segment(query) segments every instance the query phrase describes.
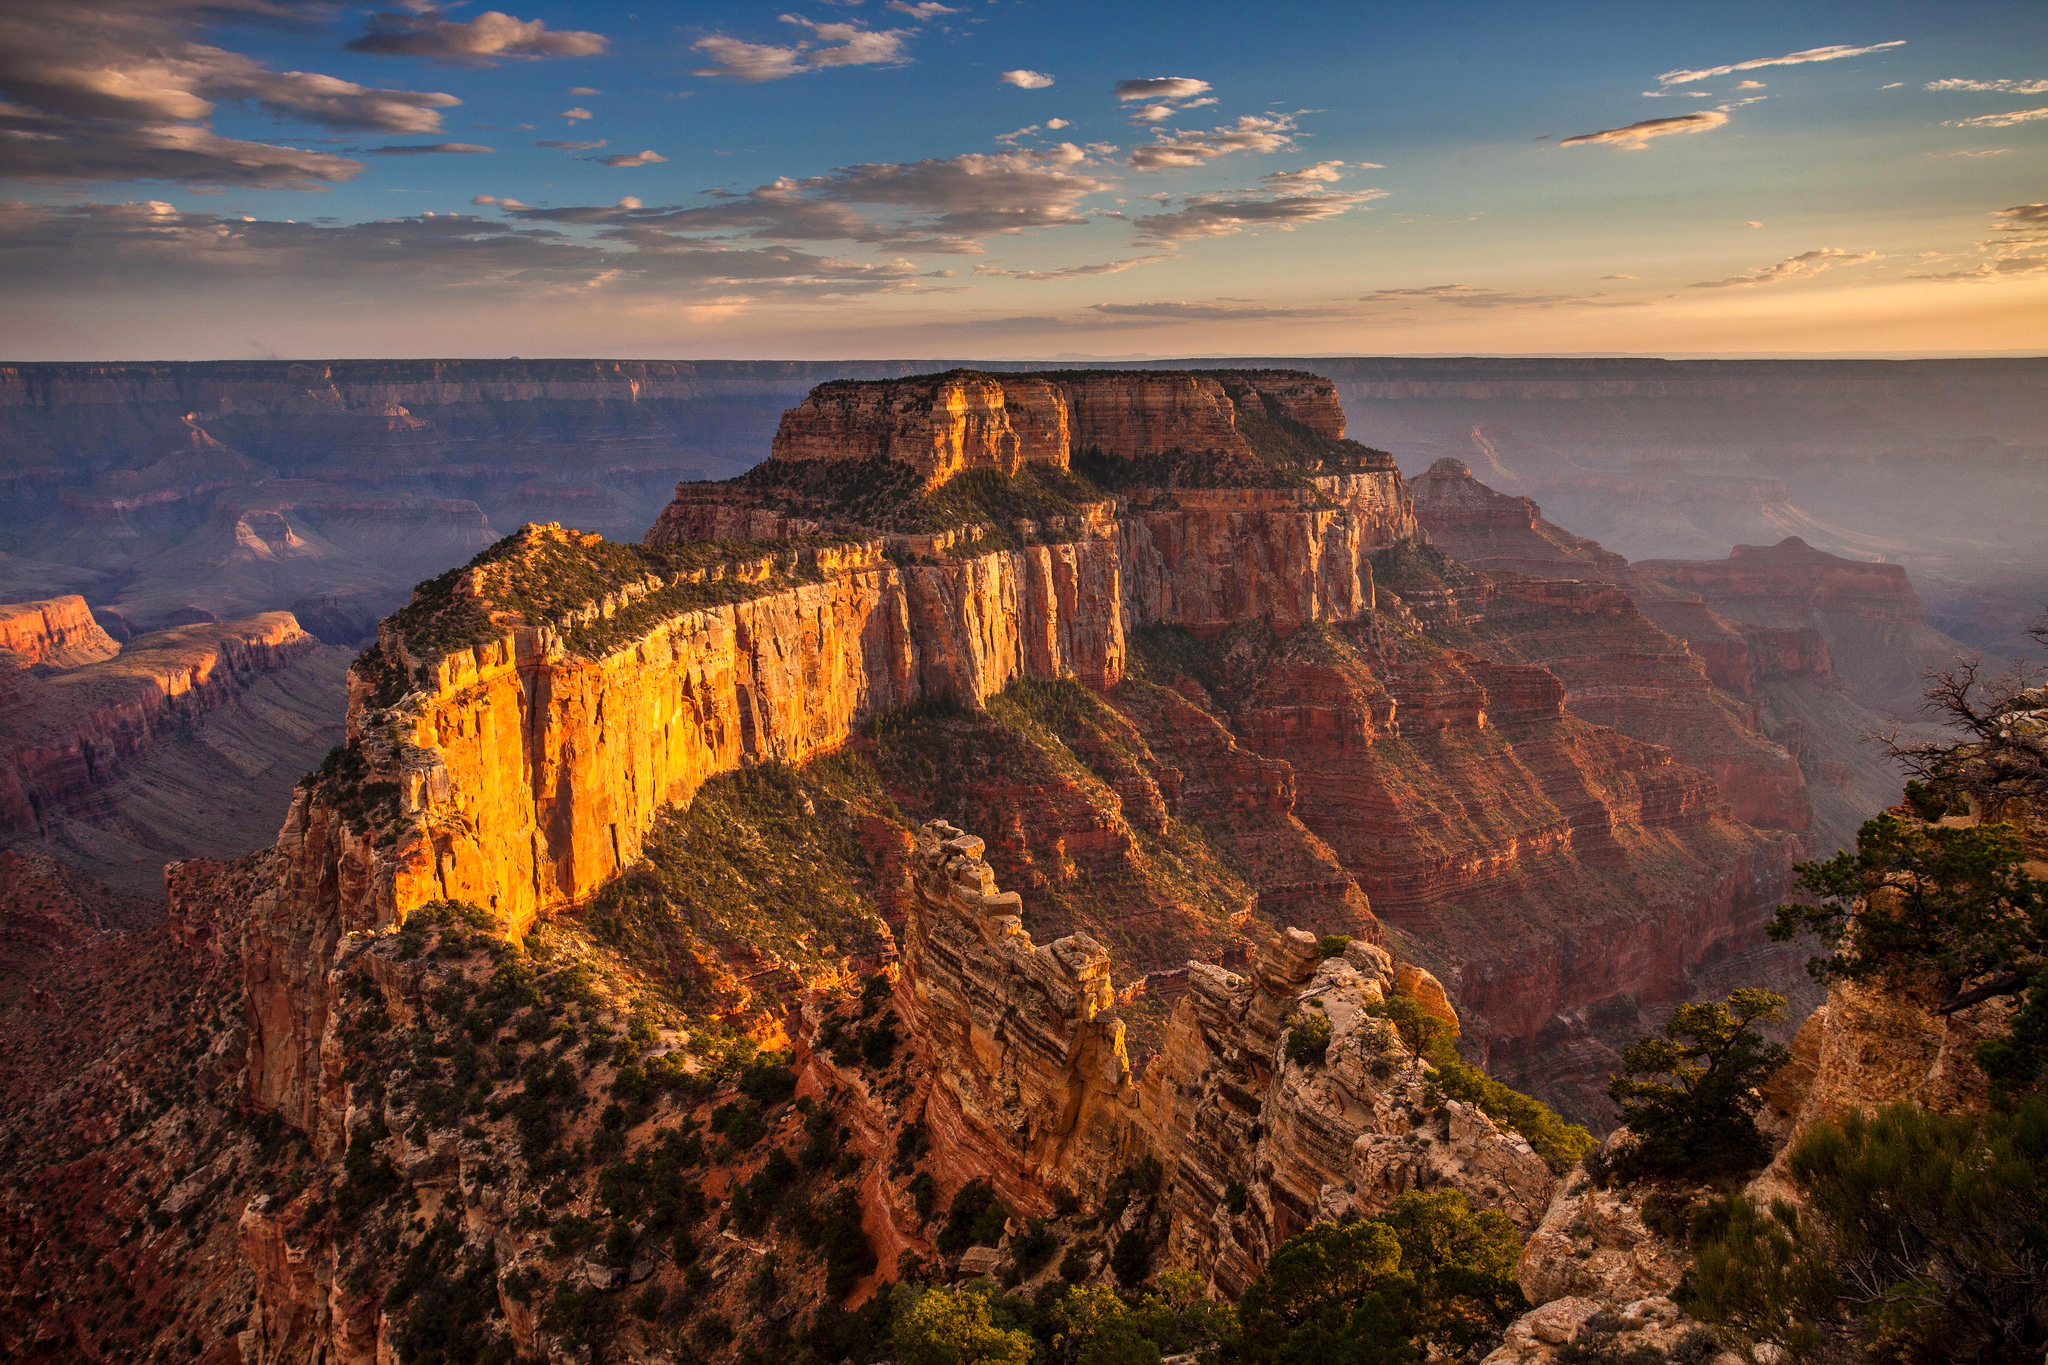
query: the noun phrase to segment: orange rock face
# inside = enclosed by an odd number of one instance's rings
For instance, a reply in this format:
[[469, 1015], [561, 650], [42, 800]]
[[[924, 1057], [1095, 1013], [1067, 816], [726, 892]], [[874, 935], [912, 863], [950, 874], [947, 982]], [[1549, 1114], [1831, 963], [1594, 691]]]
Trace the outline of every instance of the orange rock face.
[[896, 381], [845, 381], [820, 385], [797, 407], [785, 412], [773, 443], [773, 459], [790, 460], [891, 458], [914, 466], [935, 486], [963, 471], [987, 468], [1013, 474], [1026, 463], [1045, 463], [1065, 468], [1072, 448], [1067, 398], [1060, 388], [1040, 378], [956, 373]]
[[23, 669], [38, 665], [66, 669], [111, 659], [121, 647], [99, 626], [82, 596], [69, 595], [48, 600], [0, 605], [0, 665]]
[[1237, 421], [1246, 406], [1259, 421], [1274, 413], [1334, 442], [1344, 437], [1344, 417], [1332, 384], [1317, 376], [1291, 371], [1193, 372], [1098, 371], [1037, 374], [953, 373], [897, 380], [841, 381], [819, 385], [798, 407], [785, 411], [774, 441], [771, 458], [784, 461], [890, 458], [916, 467], [934, 487], [961, 471], [986, 468], [1014, 473], [1025, 464], [1043, 463], [1066, 468], [1072, 455], [1085, 450], [1133, 457], [1171, 451], [1212, 451], [1247, 457], [1252, 451]]

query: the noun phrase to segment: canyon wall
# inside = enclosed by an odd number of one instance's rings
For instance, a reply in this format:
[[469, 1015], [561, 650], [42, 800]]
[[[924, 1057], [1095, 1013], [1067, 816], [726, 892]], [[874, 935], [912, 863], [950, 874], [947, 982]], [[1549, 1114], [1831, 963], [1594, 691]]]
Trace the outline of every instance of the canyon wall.
[[[984, 1178], [1023, 1213], [1050, 1213], [1058, 1190], [1095, 1202], [1116, 1175], [1147, 1155], [1161, 1163], [1158, 1205], [1170, 1216], [1169, 1264], [1196, 1269], [1213, 1291], [1238, 1295], [1277, 1246], [1313, 1222], [1382, 1211], [1407, 1189], [1446, 1187], [1462, 1190], [1478, 1208], [1502, 1208], [1526, 1231], [1540, 1220], [1556, 1181], [1525, 1140], [1455, 1099], [1442, 1105], [1442, 1124], [1424, 1124], [1426, 1066], [1403, 1046], [1379, 1007], [1396, 986], [1396, 965], [1381, 948], [1359, 941], [1327, 959], [1313, 936], [1296, 929], [1265, 932], [1243, 975], [1212, 963], [1191, 962], [1161, 1051], [1134, 1082], [1106, 952], [1084, 933], [1036, 946], [1024, 927], [1021, 897], [997, 890], [979, 838], [935, 820], [917, 834], [898, 998], [933, 1078], [922, 1121], [949, 1186]], [[1329, 1049], [1319, 1058], [1289, 1058], [1283, 1046], [1288, 1026], [1302, 1013], [1319, 1014], [1331, 1024]], [[1398, 974], [1409, 994], [1441, 1003], [1442, 993], [1428, 973], [1403, 965]]]
[[1208, 451], [1248, 457], [1253, 449], [1238, 427], [1241, 407], [1256, 421], [1276, 412], [1330, 442], [1344, 439], [1344, 417], [1332, 385], [1310, 373], [1254, 370], [1215, 374], [1098, 371], [1009, 374], [963, 371], [893, 380], [848, 380], [821, 384], [780, 419], [770, 458], [786, 461], [894, 459], [916, 468], [934, 488], [958, 472], [985, 467], [1012, 474], [1026, 464], [1042, 463], [1065, 469], [1075, 453], [1092, 450], [1129, 457], [1173, 451]]
[[0, 668], [28, 669], [40, 665], [53, 669], [68, 669], [113, 658], [120, 646], [100, 626], [82, 596], [73, 594], [53, 599], [0, 605]]
[[[224, 706], [263, 675], [283, 670], [320, 646], [288, 613], [270, 613], [228, 625], [188, 626], [138, 638], [116, 654], [91, 639], [105, 640], [87, 612], [81, 621], [71, 621], [44, 657], [44, 668], [13, 681], [18, 703], [0, 716], [0, 834], [34, 834], [105, 801], [109, 790], [135, 761], [204, 714]], [[82, 648], [87, 662], [52, 669], [53, 661]]]

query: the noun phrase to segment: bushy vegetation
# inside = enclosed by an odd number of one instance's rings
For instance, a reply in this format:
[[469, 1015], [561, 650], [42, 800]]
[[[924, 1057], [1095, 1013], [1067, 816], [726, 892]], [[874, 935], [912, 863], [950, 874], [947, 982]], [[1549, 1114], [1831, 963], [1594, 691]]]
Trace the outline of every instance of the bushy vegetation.
[[1429, 1013], [1410, 997], [1393, 993], [1375, 1012], [1391, 1021], [1407, 1047], [1432, 1067], [1432, 1085], [1440, 1096], [1474, 1105], [1503, 1127], [1519, 1132], [1553, 1171], [1562, 1172], [1596, 1148], [1599, 1142], [1584, 1127], [1566, 1122], [1545, 1104], [1496, 1080], [1459, 1057], [1448, 1025]]
[[724, 951], [739, 944], [772, 953], [786, 961], [824, 965], [877, 947], [883, 931], [874, 895], [874, 876], [860, 842], [859, 820], [895, 810], [869, 767], [859, 755], [843, 754], [818, 759], [799, 770], [780, 763], [761, 764], [715, 778], [704, 786], [687, 809], [665, 811], [643, 840], [642, 857], [600, 892], [587, 911], [587, 922], [597, 939], [647, 964], [671, 981], [692, 1008], [715, 1008], [726, 985], [719, 966]]
[[1643, 1037], [1624, 1051], [1624, 1071], [1610, 1078], [1608, 1090], [1633, 1138], [1618, 1162], [1625, 1175], [1687, 1175], [1698, 1179], [1760, 1167], [1770, 1153], [1754, 1121], [1762, 1102], [1756, 1088], [1790, 1058], [1787, 1049], [1762, 1037], [1758, 1026], [1783, 1021], [1785, 998], [1758, 988], [1739, 988], [1724, 1001], [1679, 1005], [1660, 1036]]
[[1861, 1358], [1897, 1362], [2035, 1362], [2048, 1346], [2048, 1099], [2033, 1096], [2013, 1112], [1982, 1117], [1930, 1114], [1903, 1104], [1814, 1126], [1793, 1146], [1788, 1165], [1802, 1208], [1778, 1199], [1764, 1206], [1738, 1193], [1701, 1219], [1701, 1242], [1689, 1280], [1692, 1313], [1809, 1360]]
[[1935, 1009], [1944, 1015], [1988, 999], [2022, 997], [2009, 1031], [1981, 1045], [1977, 1060], [2008, 1100], [2030, 1092], [2048, 1076], [2048, 979], [2042, 971], [2048, 944], [2048, 882], [2028, 874], [2022, 840], [2013, 825], [1997, 823], [1951, 828], [1917, 823], [1884, 812], [1860, 827], [1855, 850], [1797, 867], [1797, 885], [1805, 900], [1779, 907], [1770, 933], [1782, 941], [1811, 933], [1824, 949], [1807, 964], [1817, 981], [1882, 981], [1899, 990], [1931, 983], [1942, 995]]
[[1522, 1241], [1507, 1216], [1497, 1210], [1474, 1213], [1460, 1191], [1406, 1193], [1382, 1216], [1340, 1224], [1316, 1224], [1280, 1246], [1237, 1304], [1238, 1330], [1232, 1343], [1235, 1358], [1260, 1365], [1369, 1365], [1419, 1360], [1428, 1347], [1459, 1354], [1494, 1341], [1505, 1324], [1528, 1306], [1512, 1274]]
[[[661, 618], [705, 606], [743, 600], [782, 588], [811, 574], [800, 551], [834, 543], [829, 536], [753, 542], [702, 540], [673, 545], [616, 542], [572, 532], [568, 543], [538, 537], [524, 527], [481, 551], [466, 564], [416, 586], [412, 600], [385, 622], [414, 658], [426, 661], [492, 640], [505, 630], [489, 617], [493, 610], [536, 624], [562, 622], [568, 614], [631, 586], [644, 588], [651, 577], [661, 583], [653, 592], [611, 616], [573, 627], [564, 636], [570, 648], [597, 655]], [[686, 576], [774, 556], [786, 568], [767, 579], [751, 583], [678, 581]], [[381, 672], [376, 704], [390, 705], [403, 690]], [[480, 570], [482, 598], [456, 593], [457, 584]]]

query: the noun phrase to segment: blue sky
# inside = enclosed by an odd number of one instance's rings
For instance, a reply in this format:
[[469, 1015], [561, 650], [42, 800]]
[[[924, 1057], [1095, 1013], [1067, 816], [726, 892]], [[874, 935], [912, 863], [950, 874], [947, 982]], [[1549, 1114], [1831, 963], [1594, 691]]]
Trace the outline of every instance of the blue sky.
[[0, 19], [0, 334], [6, 358], [276, 355], [1019, 356], [1232, 353], [1965, 353], [2048, 349], [2048, 6], [2026, 5], [1445, 6], [848, 2], [832, 4], [352, 8], [284, 0], [17, 0]]

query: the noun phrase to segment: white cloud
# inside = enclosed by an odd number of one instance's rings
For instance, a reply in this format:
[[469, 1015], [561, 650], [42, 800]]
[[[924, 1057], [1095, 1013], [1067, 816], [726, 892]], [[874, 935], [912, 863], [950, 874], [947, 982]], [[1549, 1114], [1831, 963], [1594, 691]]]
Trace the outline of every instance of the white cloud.
[[1135, 258], [1046, 270], [1020, 270], [987, 263], [975, 265], [972, 273], [977, 276], [1010, 278], [1028, 282], [1057, 281], [1120, 273], [1133, 268], [1175, 258], [1171, 251]]
[[603, 93], [600, 89], [584, 86], [570, 87], [567, 92], [573, 97], [596, 96]]
[[1130, 112], [1129, 121], [1139, 124], [1160, 123], [1171, 117], [1175, 111], [1174, 106], [1164, 103], [1156, 103], [1138, 107]]
[[590, 31], [548, 31], [543, 20], [523, 21], [498, 11], [486, 11], [467, 23], [448, 20], [435, 10], [416, 13], [379, 12], [371, 15], [365, 33], [345, 45], [347, 51], [432, 58], [453, 65], [488, 66], [503, 58], [531, 59], [590, 56], [604, 52], [609, 39]]
[[1663, 136], [1704, 132], [1724, 126], [1729, 120], [1724, 112], [1711, 110], [1664, 118], [1641, 121], [1625, 126], [1567, 138], [1560, 142], [1560, 146], [1607, 144], [1623, 150], [1641, 150], [1647, 147], [1651, 139]]
[[1268, 196], [1247, 193], [1199, 195], [1187, 199], [1179, 209], [1139, 217], [1135, 224], [1139, 240], [1172, 242], [1228, 236], [1261, 227], [1288, 231], [1303, 223], [1323, 221], [1385, 196], [1386, 191], [1370, 189], [1353, 193], [1315, 192]]
[[1986, 281], [2005, 278], [2048, 274], [2048, 203], [2031, 203], [2012, 206], [1992, 213], [1999, 236], [1977, 244], [1977, 251], [1986, 259], [1971, 267], [1944, 273], [1910, 275], [1914, 279], [1953, 281]]
[[1028, 69], [1017, 69], [1002, 72], [999, 78], [1000, 82], [1023, 89], [1031, 90], [1047, 88], [1054, 84], [1054, 79], [1051, 75]]
[[1743, 225], [1748, 228], [1761, 228], [1763, 225], [1761, 221], [1755, 220], [1746, 220]]
[[1318, 186], [1334, 183], [1343, 177], [1345, 163], [1340, 160], [1325, 160], [1297, 170], [1271, 173], [1261, 177], [1260, 183], [1276, 193], [1312, 192]]
[[1766, 88], [1766, 83], [1758, 80], [1746, 79], [1735, 84], [1734, 90], [1756, 90]]
[[[1519, 294], [1460, 283], [1431, 286], [1381, 289], [1360, 297], [1360, 302], [1395, 306], [1402, 309], [1434, 305], [1471, 309], [1486, 309], [1504, 307], [1549, 307], [1562, 304], [1585, 303], [1593, 300], [1569, 295]], [[1632, 278], [1624, 275], [1607, 278]]]
[[1243, 151], [1266, 154], [1291, 149], [1296, 128], [1295, 114], [1241, 115], [1235, 123], [1207, 130], [1156, 130], [1154, 142], [1134, 148], [1128, 163], [1137, 170], [1151, 171], [1199, 166], [1229, 153]]
[[[609, 222], [645, 234], [735, 234], [756, 241], [853, 241], [909, 253], [972, 254], [981, 252], [980, 239], [1032, 229], [1085, 225], [1089, 220], [1078, 211], [1082, 199], [1111, 187], [1086, 172], [1092, 153], [1069, 142], [1058, 145], [907, 163], [866, 163], [799, 180], [785, 177], [742, 194], [718, 193], [713, 204], [623, 212], [613, 209], [522, 209], [520, 216], [537, 221]], [[854, 205], [884, 209], [881, 215], [862, 214]]]
[[221, 104], [238, 104], [284, 122], [403, 136], [440, 132], [442, 110], [461, 103], [451, 94], [369, 86], [314, 72], [272, 70], [253, 58], [217, 45], [215, 30], [236, 22], [275, 22], [284, 12], [267, 0], [13, 0], [0, 8], [0, 86], [10, 97], [0, 108], [0, 178], [39, 182], [150, 179], [210, 186], [304, 189], [353, 177], [364, 163], [328, 153], [219, 136], [209, 122]]
[[1980, 92], [2030, 95], [2048, 93], [2048, 80], [2023, 80], [2009, 79], [1977, 80], [1958, 78], [1949, 78], [1929, 82], [1922, 88], [1931, 92]]
[[2048, 106], [1999, 114], [1987, 115], [1949, 122], [1947, 126], [1967, 128], [2001, 128], [2048, 119]]
[[626, 168], [665, 163], [667, 158], [649, 149], [637, 153], [627, 154], [617, 154], [596, 158], [585, 158], [609, 167]]
[[1327, 308], [1269, 305], [1237, 300], [1222, 300], [1211, 303], [1193, 303], [1185, 301], [1167, 301], [1144, 303], [1101, 303], [1092, 306], [1094, 312], [1118, 319], [1169, 321], [1216, 321], [1327, 316], [1332, 310]]
[[1053, 118], [1046, 121], [1044, 126], [1049, 130], [1060, 130], [1071, 126], [1068, 120], [1061, 118]]
[[853, 65], [904, 65], [910, 60], [905, 50], [907, 30], [869, 30], [856, 23], [820, 23], [792, 14], [783, 14], [781, 21], [809, 30], [812, 37], [787, 46], [749, 43], [718, 33], [696, 41], [692, 49], [705, 52], [717, 65], [694, 70], [692, 74], [709, 77], [723, 76], [745, 83], [759, 83], [826, 68]]
[[592, 111], [579, 107], [573, 107], [560, 113], [558, 117], [571, 121], [585, 121], [594, 117]]
[[934, 0], [888, 0], [887, 9], [907, 15], [920, 22], [928, 21], [941, 16], [959, 13], [959, 9], [947, 6]]
[[1754, 287], [1813, 277], [1832, 268], [1851, 266], [1881, 259], [1876, 253], [1855, 253], [1836, 248], [1824, 248], [1799, 254], [1767, 267], [1762, 267], [1720, 280], [1696, 282], [1691, 288]]
[[1122, 101], [1144, 100], [1148, 101], [1188, 99], [1209, 92], [1212, 88], [1207, 81], [1186, 77], [1154, 77], [1121, 80], [1115, 87], [1115, 96]]
[[1834, 45], [1805, 50], [1778, 57], [1753, 59], [1727, 65], [1694, 70], [1680, 69], [1664, 73], [1658, 77], [1660, 84], [1666, 85], [1690, 83], [1742, 71], [1773, 67], [1825, 62], [1865, 55], [1905, 45], [1905, 40], [1895, 40], [1862, 47]]
[[[423, 291], [455, 289], [466, 302], [490, 294], [521, 301], [561, 289], [619, 288], [684, 303], [730, 297], [819, 299], [914, 289], [915, 266], [895, 261], [877, 265], [843, 261], [778, 246], [745, 248], [660, 237], [642, 243], [621, 236], [600, 245], [567, 237], [558, 231], [452, 213], [335, 225], [287, 222], [184, 212], [165, 202], [55, 205], [0, 201], [0, 285], [16, 296], [38, 292], [69, 300], [90, 289], [129, 299], [161, 292], [182, 295], [197, 285], [214, 292], [275, 290], [274, 280], [295, 280], [307, 291], [331, 290], [354, 300], [416, 301]], [[502, 210], [524, 209], [515, 201], [484, 198]]]

